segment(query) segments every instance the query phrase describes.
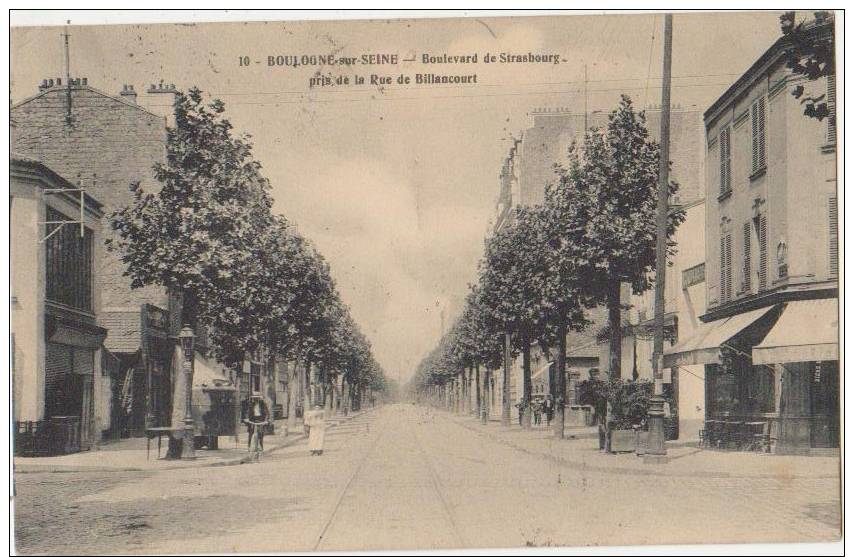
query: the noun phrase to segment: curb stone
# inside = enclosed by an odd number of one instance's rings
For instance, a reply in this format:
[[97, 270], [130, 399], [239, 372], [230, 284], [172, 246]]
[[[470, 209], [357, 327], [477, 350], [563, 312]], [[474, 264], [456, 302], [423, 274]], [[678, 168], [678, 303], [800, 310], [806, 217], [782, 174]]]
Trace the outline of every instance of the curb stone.
[[[478, 422], [479, 427], [474, 427], [452, 417], [453, 421], [462, 427], [490, 438], [498, 443], [535, 457], [546, 458], [571, 469], [620, 475], [655, 476], [694, 478], [729, 478], [752, 479], [780, 479], [780, 475], [771, 473], [749, 474], [737, 474], [726, 472], [703, 471], [697, 472], [655, 470], [651, 468], [646, 470], [624, 467], [596, 465], [577, 461], [560, 456], [529, 449], [502, 438], [487, 430]], [[796, 474], [790, 476], [786, 475], [786, 479], [800, 480], [807, 479], [829, 479], [838, 480], [840, 476], [831, 474], [820, 474], [814, 475]]]
[[[243, 455], [235, 458], [196, 465], [178, 465], [155, 468], [148, 468], [135, 466], [125, 467], [109, 467], [62, 465], [51, 467], [47, 465], [25, 465], [18, 467], [13, 467], [14, 474], [82, 473], [89, 472], [96, 473], [143, 472], [154, 472], [232, 466], [251, 463], [253, 459], [250, 455]], [[263, 454], [270, 454], [291, 446], [307, 438], [303, 432], [299, 434], [285, 438], [282, 443], [265, 450]], [[326, 429], [332, 429], [355, 418], [366, 415], [376, 409], [372, 408], [359, 413], [338, 417], [335, 422], [328, 425]]]

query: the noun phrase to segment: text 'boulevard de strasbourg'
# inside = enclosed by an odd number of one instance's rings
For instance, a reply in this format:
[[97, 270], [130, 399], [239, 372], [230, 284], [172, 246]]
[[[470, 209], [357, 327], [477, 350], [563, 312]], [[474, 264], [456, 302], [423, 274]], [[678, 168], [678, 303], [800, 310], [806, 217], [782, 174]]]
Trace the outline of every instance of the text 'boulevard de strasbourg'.
[[[413, 62], [420, 59], [413, 54], [409, 57], [401, 59], [398, 54], [364, 54], [352, 57], [321, 54], [305, 54], [301, 55], [267, 55], [267, 67], [287, 67], [296, 68], [300, 66], [316, 66], [396, 65], [402, 62]], [[476, 64], [481, 62], [486, 63], [509, 64], [558, 64], [565, 60], [558, 53], [515, 53], [503, 52], [494, 54], [486, 51], [481, 57], [478, 53], [462, 55], [450, 55], [446, 53], [437, 55], [425, 53], [421, 54], [420, 58], [421, 64]], [[249, 57], [245, 57], [245, 62], [241, 59], [241, 65], [245, 66], [250, 64]]]

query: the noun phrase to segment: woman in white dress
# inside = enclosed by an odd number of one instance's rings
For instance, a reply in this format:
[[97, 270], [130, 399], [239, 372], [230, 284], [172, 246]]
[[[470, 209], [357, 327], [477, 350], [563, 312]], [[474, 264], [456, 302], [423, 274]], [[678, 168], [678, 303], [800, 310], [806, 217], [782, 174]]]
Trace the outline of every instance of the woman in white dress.
[[307, 421], [309, 426], [309, 448], [312, 455], [321, 455], [323, 451], [325, 432], [324, 408], [317, 406], [310, 411], [307, 417]]

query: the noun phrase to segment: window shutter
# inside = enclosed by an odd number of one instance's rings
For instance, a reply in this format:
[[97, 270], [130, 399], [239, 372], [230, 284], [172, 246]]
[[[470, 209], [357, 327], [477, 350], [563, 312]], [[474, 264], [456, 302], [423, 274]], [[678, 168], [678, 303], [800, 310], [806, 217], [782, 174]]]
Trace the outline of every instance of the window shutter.
[[838, 228], [837, 197], [830, 197], [828, 200], [828, 215], [829, 237], [829, 273], [835, 277], [838, 273]]
[[763, 290], [767, 288], [767, 219], [764, 215], [759, 218], [759, 231], [758, 235], [759, 247], [759, 291]]
[[751, 244], [751, 222], [746, 222], [743, 227], [743, 244], [744, 248], [743, 271], [744, 282], [743, 287], [745, 292], [751, 292]]
[[827, 104], [829, 112], [827, 130], [827, 142], [831, 144], [836, 144], [836, 122], [835, 99], [836, 94], [835, 79], [835, 75], [829, 75], [827, 78]]
[[722, 195], [727, 192], [726, 177], [726, 151], [725, 147], [726, 139], [726, 128], [720, 132], [719, 139], [720, 171], [720, 194]]
[[751, 122], [752, 144], [752, 171], [754, 172], [759, 168], [758, 164], [758, 115], [756, 102], [751, 107]]
[[726, 187], [727, 191], [731, 191], [731, 128], [727, 126], [726, 131], [726, 159], [725, 157], [726, 165]]
[[757, 100], [757, 109], [758, 115], [757, 119], [758, 125], [758, 166], [757, 170], [766, 167], [766, 125], [765, 102], [764, 95]]
[[720, 167], [720, 194], [723, 195], [731, 190], [731, 157], [730, 134], [730, 128], [726, 127], [721, 130], [719, 137]]
[[721, 302], [725, 302], [727, 300], [726, 285], [726, 258], [725, 251], [726, 243], [725, 236], [721, 236], [720, 243], [720, 298]]
[[731, 234], [727, 234], [726, 239], [726, 256], [727, 278], [726, 291], [727, 289], [727, 300], [731, 299], [732, 295], [732, 238]]
[[725, 302], [731, 300], [732, 290], [732, 254], [731, 235], [727, 234], [721, 237], [721, 253], [720, 251], [721, 269], [720, 292], [721, 302]]

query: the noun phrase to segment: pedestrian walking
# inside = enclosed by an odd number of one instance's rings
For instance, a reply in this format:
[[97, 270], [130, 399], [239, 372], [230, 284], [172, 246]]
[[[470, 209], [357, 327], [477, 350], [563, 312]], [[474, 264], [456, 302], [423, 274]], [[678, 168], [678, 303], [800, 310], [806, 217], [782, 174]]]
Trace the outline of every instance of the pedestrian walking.
[[544, 406], [544, 410], [546, 417], [547, 423], [550, 427], [550, 423], [553, 417], [554, 409], [554, 404], [551, 394], [547, 395], [543, 404]]
[[311, 455], [321, 455], [323, 452], [325, 433], [325, 425], [324, 410], [321, 406], [317, 406], [308, 413], [307, 420], [309, 428], [309, 447]]

